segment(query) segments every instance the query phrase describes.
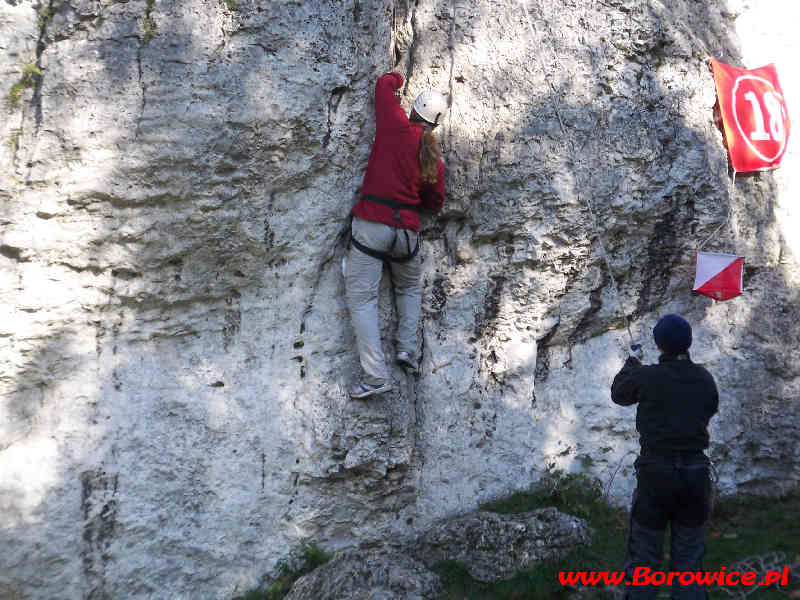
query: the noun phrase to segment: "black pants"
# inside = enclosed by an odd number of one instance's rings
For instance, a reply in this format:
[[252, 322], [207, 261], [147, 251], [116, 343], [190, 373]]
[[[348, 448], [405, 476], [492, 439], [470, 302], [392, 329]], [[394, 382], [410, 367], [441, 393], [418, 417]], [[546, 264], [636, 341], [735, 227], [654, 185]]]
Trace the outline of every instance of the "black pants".
[[[669, 571], [699, 571], [705, 550], [705, 532], [710, 510], [710, 470], [708, 458], [701, 452], [691, 453], [679, 452], [674, 454], [642, 455], [636, 460], [637, 487], [633, 497], [625, 568], [628, 581], [633, 581], [637, 566], [662, 572], [663, 546], [666, 528], [669, 523], [671, 534], [670, 562]], [[698, 585], [682, 586], [675, 576], [671, 591], [671, 598], [685, 600], [705, 600], [708, 596], [706, 588]], [[660, 588], [656, 586], [626, 586], [626, 597], [632, 600], [655, 598]]]

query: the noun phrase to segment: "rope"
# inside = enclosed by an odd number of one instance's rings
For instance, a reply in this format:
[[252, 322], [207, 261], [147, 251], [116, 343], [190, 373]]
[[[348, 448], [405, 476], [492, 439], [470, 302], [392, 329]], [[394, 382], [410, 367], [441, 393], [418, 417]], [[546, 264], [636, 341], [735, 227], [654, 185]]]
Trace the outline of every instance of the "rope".
[[[702, 250], [703, 248], [722, 228], [728, 224], [731, 218], [732, 214], [733, 198], [729, 196], [729, 203], [728, 207], [727, 216], [724, 222], [717, 227], [712, 234], [701, 243], [698, 249], [698, 252]], [[734, 169], [733, 174], [732, 188], [734, 195], [735, 193], [736, 172]]]
[[[591, 199], [585, 195], [581, 194], [578, 186], [577, 196], [584, 199], [592, 220], [593, 232], [597, 238], [601, 252], [602, 258], [606, 266], [617, 301], [618, 309], [624, 320], [631, 345], [633, 344], [633, 338], [628, 317], [623, 307], [619, 291], [602, 237], [599, 232], [597, 219]], [[570, 133], [564, 124], [556, 99], [556, 89], [549, 77], [547, 71], [539, 53], [534, 53], [550, 87], [550, 96], [562, 133], [566, 137], [572, 156], [576, 154], [574, 141]], [[519, 1], [523, 9], [533, 42], [536, 42], [536, 33], [524, 0]], [[553, 52], [554, 59], [558, 64], [558, 56]]]
[[607, 485], [603, 497], [607, 501], [609, 496], [611, 487], [616, 476], [619, 471], [622, 467], [623, 463], [628, 456], [638, 454], [638, 450], [630, 450], [622, 456]]

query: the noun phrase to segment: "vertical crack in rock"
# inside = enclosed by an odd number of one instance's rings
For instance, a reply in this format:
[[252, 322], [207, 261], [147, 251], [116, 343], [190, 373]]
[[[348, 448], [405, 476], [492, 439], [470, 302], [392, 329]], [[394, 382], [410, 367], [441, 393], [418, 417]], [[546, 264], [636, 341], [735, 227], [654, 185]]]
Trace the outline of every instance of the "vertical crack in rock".
[[[559, 329], [559, 323], [556, 323], [543, 337], [538, 340], [537, 344], [536, 363], [534, 377], [534, 384], [546, 381], [549, 375], [550, 369], [550, 356], [549, 343]], [[532, 399], [534, 405], [536, 401], [535, 392]]]
[[232, 289], [230, 294], [225, 301], [229, 308], [225, 310], [224, 317], [224, 323], [222, 331], [223, 337], [223, 347], [227, 352], [240, 332], [242, 316], [240, 302], [241, 294], [237, 289]]
[[36, 48], [36, 59], [35, 64], [39, 73], [34, 76], [34, 86], [33, 101], [35, 113], [36, 133], [38, 134], [43, 119], [41, 94], [43, 82], [43, 76], [41, 73], [41, 64], [42, 56], [46, 48], [45, 38], [48, 24], [52, 18], [53, 12], [53, 0], [50, 1], [46, 8], [39, 14], [38, 21], [38, 36]]
[[142, 54], [143, 44], [140, 42], [137, 53], [138, 80], [142, 94], [141, 97], [140, 112], [136, 124], [134, 135], [134, 140], [138, 138], [140, 131], [141, 123], [143, 119], [147, 103], [147, 85], [143, 82], [142, 61]]
[[85, 583], [85, 597], [89, 600], [111, 600], [111, 594], [106, 588], [106, 567], [111, 556], [109, 552], [115, 533], [118, 511], [118, 491], [119, 475], [107, 473], [101, 469], [82, 472], [81, 477], [81, 506], [83, 522], [83, 535], [81, 549], [82, 570]]
[[455, 57], [454, 53], [455, 41], [455, 29], [457, 13], [457, 0], [452, 0], [451, 5], [451, 21], [448, 42], [448, 48], [450, 55], [449, 88], [449, 105], [450, 109], [448, 112], [448, 151], [452, 150], [453, 145], [452, 140], [452, 108], [454, 104], [453, 86], [454, 78], [454, 71]]
[[417, 31], [416, 6], [412, 11], [410, 22], [411, 28], [411, 40], [409, 48], [406, 65], [406, 73], [405, 84], [403, 88], [403, 95], [407, 94], [408, 87], [413, 74], [415, 63], [415, 57], [416, 49], [419, 38]]
[[261, 454], [261, 491], [262, 495], [265, 491], [266, 475], [266, 453], [262, 451]]
[[[423, 495], [422, 485], [424, 478], [421, 474], [425, 472], [426, 456], [424, 451], [423, 434], [425, 430], [425, 425], [424, 404], [421, 400], [415, 380], [414, 385], [410, 386], [413, 391], [413, 398], [410, 404], [410, 410], [413, 410], [413, 414], [409, 420], [414, 429], [413, 433], [410, 437], [413, 441], [413, 447], [410, 454], [409, 465], [412, 474], [415, 464], [417, 469], [416, 483], [412, 484], [416, 489], [418, 497]], [[424, 336], [421, 336], [420, 357], [420, 363], [421, 365], [424, 357], [425, 349]], [[409, 376], [417, 378], [418, 376]]]
[[440, 239], [442, 240], [445, 254], [448, 258], [449, 263], [452, 267], [457, 264], [458, 236], [462, 226], [462, 223], [458, 220], [448, 220], [445, 223], [440, 234]]
[[392, 11], [392, 24], [390, 46], [390, 55], [393, 55], [393, 65], [396, 70], [402, 59], [402, 53], [396, 39], [396, 6], [393, 6]]
[[272, 266], [271, 252], [275, 244], [275, 233], [271, 226], [270, 219], [276, 196], [276, 191], [270, 191], [269, 200], [265, 211], [263, 241], [265, 253], [265, 261], [268, 265]]
[[349, 89], [347, 86], [340, 86], [332, 89], [328, 104], [327, 131], [323, 141], [323, 146], [327, 148], [329, 144], [332, 135], [333, 119], [338, 110], [339, 105], [344, 95]]
[[144, 47], [148, 45], [150, 40], [155, 35], [156, 27], [152, 17], [152, 12], [154, 4], [154, 0], [146, 0], [146, 9], [143, 19], [144, 35], [139, 40], [139, 44], [137, 50], [138, 79], [142, 94], [139, 118], [137, 120], [134, 139], [137, 139], [140, 131], [141, 123], [143, 119], [147, 104], [147, 85], [143, 82], [142, 54]]

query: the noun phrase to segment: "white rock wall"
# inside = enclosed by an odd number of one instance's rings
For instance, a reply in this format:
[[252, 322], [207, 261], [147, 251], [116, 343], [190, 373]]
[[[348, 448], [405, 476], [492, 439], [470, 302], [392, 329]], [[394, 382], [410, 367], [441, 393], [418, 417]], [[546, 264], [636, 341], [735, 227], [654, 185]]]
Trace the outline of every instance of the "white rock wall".
[[[54, 0], [48, 4], [0, 2], [0, 87], [6, 95], [29, 63], [39, 67], [17, 106], [2, 108], [0, 179], [0, 598], [226, 598], [252, 586], [303, 541], [314, 540], [329, 550], [406, 538], [438, 518], [473, 509], [483, 501], [530, 486], [549, 465], [599, 476], [617, 502], [628, 502], [636, 443], [633, 410], [611, 405], [608, 389], [629, 342], [626, 323], [654, 361], [650, 331], [660, 313], [681, 312], [696, 326], [693, 355], [717, 376], [723, 399], [712, 429], [712, 450], [724, 491], [772, 492], [795, 485], [800, 475], [796, 437], [800, 372], [797, 257], [796, 152], [791, 141], [783, 170], [730, 182], [721, 135], [713, 120], [714, 91], [708, 57], [752, 67], [777, 60], [790, 111], [797, 93], [792, 19], [765, 19], [763, 2], [530, 1], [522, 3], [438, 0], [94, 2]], [[447, 168], [448, 201], [442, 215], [424, 220], [425, 291], [418, 378], [394, 370], [398, 391], [374, 402], [351, 402], [345, 390], [359, 369], [341, 283], [341, 231], [360, 186], [374, 128], [371, 93], [377, 76], [394, 68], [407, 76], [403, 105], [428, 85], [451, 93], [453, 105], [441, 133]], [[727, 219], [707, 248], [746, 256], [745, 295], [723, 305], [690, 295], [696, 248]], [[393, 303], [384, 281], [382, 311], [387, 354], [392, 357]]]

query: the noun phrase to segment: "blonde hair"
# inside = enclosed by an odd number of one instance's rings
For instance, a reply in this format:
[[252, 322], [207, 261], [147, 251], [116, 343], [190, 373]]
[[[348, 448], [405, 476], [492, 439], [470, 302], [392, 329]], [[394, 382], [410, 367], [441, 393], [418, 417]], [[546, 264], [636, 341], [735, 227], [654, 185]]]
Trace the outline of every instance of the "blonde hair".
[[438, 180], [438, 163], [441, 156], [441, 150], [437, 136], [429, 128], [424, 127], [420, 146], [419, 157], [422, 182], [428, 184], [435, 184]]

